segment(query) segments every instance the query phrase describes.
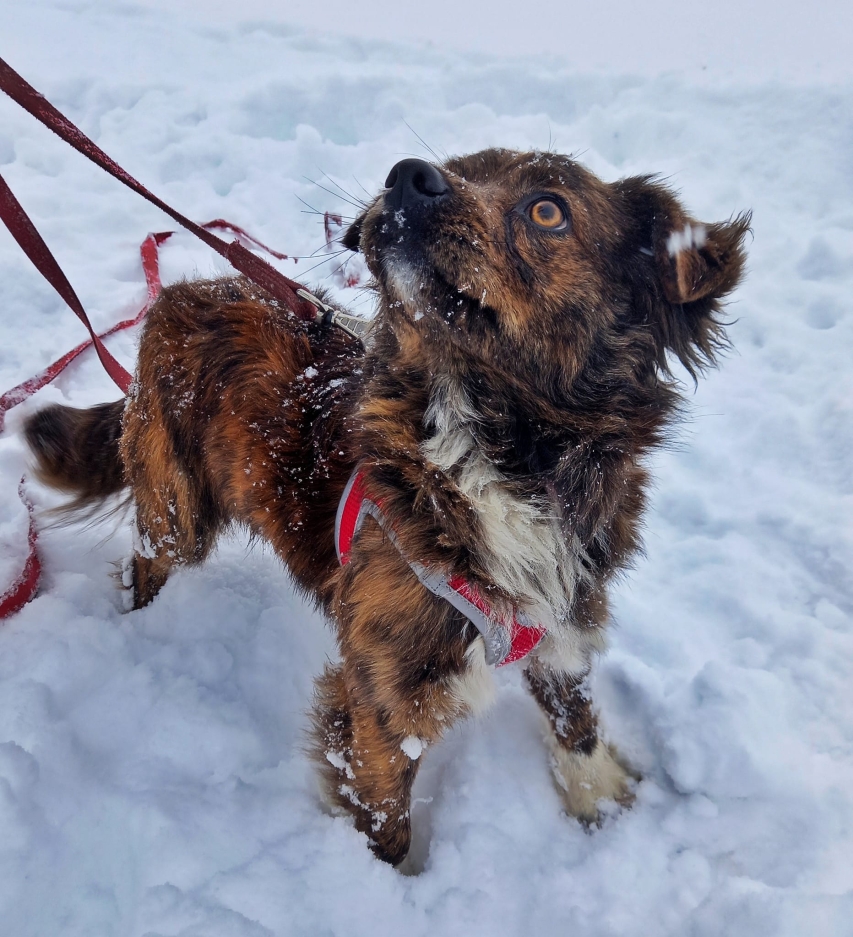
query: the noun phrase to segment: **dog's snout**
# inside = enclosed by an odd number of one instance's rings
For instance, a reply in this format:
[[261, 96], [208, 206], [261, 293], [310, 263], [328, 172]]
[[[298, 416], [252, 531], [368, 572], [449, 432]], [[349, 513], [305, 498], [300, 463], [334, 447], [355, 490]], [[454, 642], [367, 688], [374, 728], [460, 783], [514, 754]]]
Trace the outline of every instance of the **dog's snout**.
[[385, 184], [388, 190], [385, 194], [386, 204], [394, 210], [409, 208], [419, 205], [434, 204], [449, 192], [450, 188], [441, 172], [428, 162], [413, 157], [399, 161], [391, 170]]

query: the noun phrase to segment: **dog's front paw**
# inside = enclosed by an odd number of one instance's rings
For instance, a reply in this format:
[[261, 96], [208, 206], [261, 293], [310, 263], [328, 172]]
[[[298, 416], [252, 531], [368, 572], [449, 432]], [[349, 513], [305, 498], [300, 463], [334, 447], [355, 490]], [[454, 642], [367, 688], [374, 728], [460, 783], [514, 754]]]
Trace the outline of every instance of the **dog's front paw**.
[[598, 824], [604, 812], [599, 805], [599, 801], [612, 801], [624, 808], [630, 807], [635, 799], [635, 789], [639, 776], [630, 771], [619, 759], [614, 749], [599, 740], [591, 754], [572, 752], [556, 745], [552, 751], [552, 766], [567, 812], [587, 825]]

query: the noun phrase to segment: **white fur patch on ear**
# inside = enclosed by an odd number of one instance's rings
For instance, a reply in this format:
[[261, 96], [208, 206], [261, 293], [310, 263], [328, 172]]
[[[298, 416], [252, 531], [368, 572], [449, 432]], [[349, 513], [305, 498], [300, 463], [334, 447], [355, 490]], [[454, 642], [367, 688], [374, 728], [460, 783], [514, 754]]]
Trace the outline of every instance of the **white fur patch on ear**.
[[485, 643], [482, 636], [478, 636], [469, 647], [465, 654], [466, 665], [463, 671], [448, 681], [448, 691], [468, 714], [476, 716], [486, 711], [495, 700], [495, 686], [491, 667], [485, 661]]
[[667, 243], [667, 249], [670, 256], [674, 257], [682, 251], [697, 248], [701, 248], [706, 243], [707, 237], [706, 228], [700, 224], [690, 225], [688, 223], [682, 231], [675, 231], [668, 236]]

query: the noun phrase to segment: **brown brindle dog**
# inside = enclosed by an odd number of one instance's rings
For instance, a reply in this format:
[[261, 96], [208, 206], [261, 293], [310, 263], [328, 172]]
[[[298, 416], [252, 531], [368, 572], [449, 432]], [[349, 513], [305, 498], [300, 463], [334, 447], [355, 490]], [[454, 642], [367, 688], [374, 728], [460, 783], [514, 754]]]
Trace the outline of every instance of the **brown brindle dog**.
[[[631, 803], [633, 781], [612, 750], [600, 741], [585, 681], [593, 654], [604, 647], [608, 582], [637, 552], [647, 476], [642, 460], [662, 439], [681, 401], [669, 368], [674, 356], [694, 375], [725, 342], [718, 310], [742, 274], [748, 216], [704, 227], [689, 217], [671, 191], [646, 176], [606, 184], [565, 156], [492, 149], [437, 166], [406, 158], [392, 169], [384, 190], [350, 229], [343, 243], [364, 253], [373, 276], [379, 306], [366, 348], [335, 327], [302, 323], [240, 277], [165, 288], [146, 321], [131, 398], [83, 411], [53, 406], [32, 416], [26, 432], [46, 482], [75, 494], [78, 508], [130, 488], [140, 540], [133, 561], [134, 606], [151, 603], [175, 565], [202, 563], [223, 525], [238, 522], [270, 542], [298, 584], [335, 622], [342, 661], [319, 676], [314, 714], [314, 753], [332, 802], [350, 813], [380, 858], [398, 864], [409, 851], [409, 796], [422, 751], [458, 719], [488, 704], [491, 679], [483, 638], [456, 608], [424, 587], [407, 561], [465, 579], [503, 616], [521, 613], [549, 630], [526, 660], [526, 682], [548, 720], [555, 775], [569, 814], [594, 823], [601, 798]], [[385, 530], [368, 518], [356, 536], [348, 565], [339, 566], [334, 541], [335, 514], [346, 483], [357, 464], [389, 524]]]

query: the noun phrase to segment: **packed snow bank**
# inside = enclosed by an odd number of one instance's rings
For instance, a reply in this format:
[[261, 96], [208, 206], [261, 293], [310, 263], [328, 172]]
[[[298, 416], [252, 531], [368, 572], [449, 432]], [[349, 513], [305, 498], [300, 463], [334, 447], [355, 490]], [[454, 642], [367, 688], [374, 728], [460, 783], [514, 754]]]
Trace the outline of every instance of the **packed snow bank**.
[[350, 0], [291, 0], [285, 5], [268, 0], [241, 0], [239, 5], [227, 0], [136, 0], [140, 5], [226, 25], [245, 20], [283, 22], [327, 33], [356, 35], [368, 39], [420, 41], [466, 53], [547, 59], [558, 55], [577, 69], [637, 72], [648, 76], [675, 69], [697, 73], [704, 71], [736, 73], [740, 80], [763, 76], [806, 79], [820, 76], [826, 80], [853, 77], [849, 40], [853, 26], [853, 8], [847, 0], [824, 0], [812, 6], [796, 0], [744, 3], [740, 0], [715, 0], [713, 7], [703, 8], [683, 0], [655, 0], [649, 4], [631, 0], [600, 0], [596, 3], [567, 3], [563, 0], [526, 0], [522, 9], [509, 3], [486, 7], [475, 0], [431, 0], [428, 6], [396, 0], [361, 0], [355, 17]]
[[[40, 0], [4, 11], [3, 55], [131, 172], [193, 218], [227, 217], [278, 248], [303, 256], [323, 246], [322, 225], [299, 201], [348, 214], [347, 201], [311, 183], [373, 193], [402, 154], [425, 152], [405, 120], [437, 151], [464, 152], [494, 144], [573, 151], [605, 178], [660, 171], [705, 222], [754, 209], [749, 278], [730, 308], [735, 353], [698, 388], [677, 448], [658, 455], [645, 558], [616, 591], [612, 649], [597, 671], [596, 690], [608, 735], [644, 775], [634, 811], [612, 817], [592, 836], [564, 816], [551, 783], [538, 715], [514, 671], [500, 673], [496, 708], [423, 753], [414, 814], [416, 842], [407, 877], [375, 861], [347, 821], [324, 813], [302, 746], [313, 676], [335, 651], [326, 626], [292, 593], [277, 561], [262, 547], [227, 540], [205, 569], [180, 571], [150, 608], [125, 615], [111, 573], [130, 547], [127, 521], [43, 530], [44, 588], [39, 598], [0, 628], [0, 902], [4, 931], [16, 935], [453, 935], [850, 935], [853, 931], [853, 658], [851, 563], [853, 185], [851, 88], [579, 75], [545, 65], [470, 59], [415, 47], [317, 38], [274, 26], [210, 27], [105, 2], [53, 4]], [[136, 310], [145, 295], [136, 249], [147, 231], [171, 226], [161, 215], [61, 144], [9, 101], [1, 100], [0, 171], [34, 217], [100, 328]], [[0, 390], [20, 382], [81, 339], [81, 327], [0, 231]], [[15, 497], [26, 454], [15, 431], [24, 413], [51, 400], [83, 405], [116, 398], [116, 391], [90, 354], [10, 418], [0, 444], [0, 574], [23, 548], [26, 520]], [[222, 270], [222, 263], [181, 234], [163, 250], [166, 280]], [[114, 353], [132, 363], [133, 335], [112, 338]], [[351, 289], [340, 294], [367, 312], [370, 297]], [[315, 261], [282, 265], [298, 277]], [[56, 498], [31, 485], [42, 508]], [[328, 264], [306, 275], [324, 283]]]

